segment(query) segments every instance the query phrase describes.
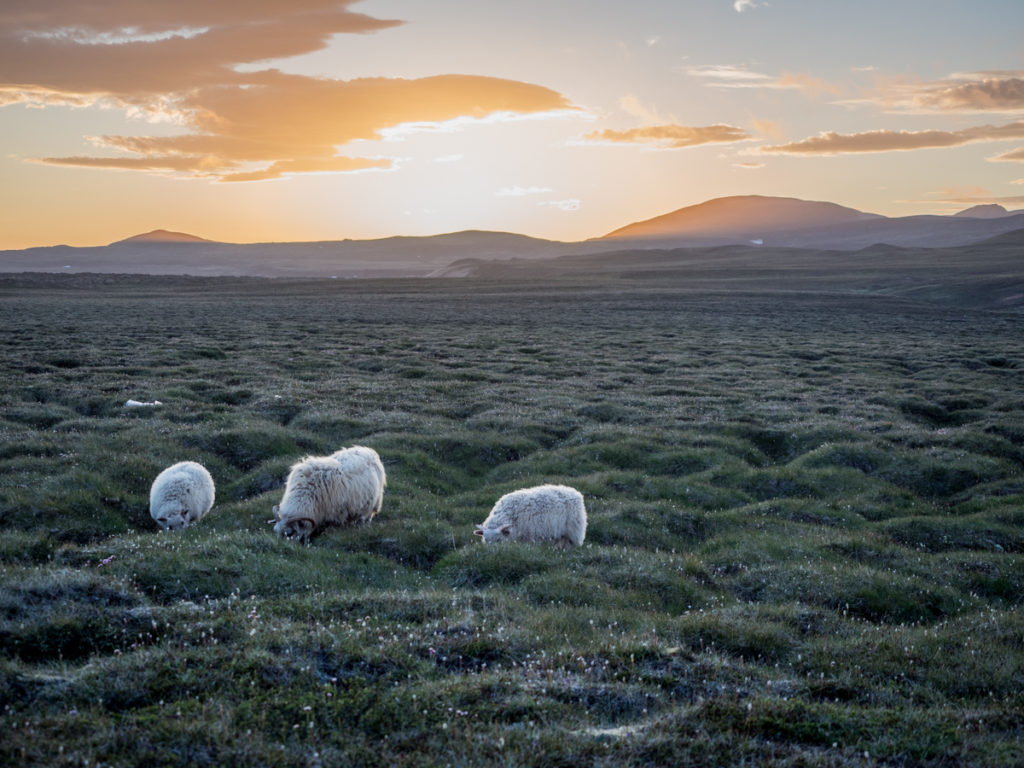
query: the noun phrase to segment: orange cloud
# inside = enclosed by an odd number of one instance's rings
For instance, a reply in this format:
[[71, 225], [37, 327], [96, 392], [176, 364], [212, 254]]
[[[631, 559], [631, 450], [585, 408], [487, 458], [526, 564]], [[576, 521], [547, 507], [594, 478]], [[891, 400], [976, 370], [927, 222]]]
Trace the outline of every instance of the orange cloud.
[[590, 143], [614, 143], [652, 145], [661, 149], [678, 149], [710, 143], [735, 142], [752, 138], [748, 132], [740, 128], [722, 124], [700, 127], [696, 127], [669, 124], [663, 125], [648, 126], [624, 130], [607, 129], [590, 133], [584, 136], [584, 141]]
[[133, 158], [43, 158], [40, 162], [57, 165], [189, 171], [200, 176], [217, 176], [237, 168], [240, 162], [271, 162], [262, 170], [221, 176], [223, 181], [245, 181], [277, 178], [286, 173], [345, 171], [391, 167], [390, 161], [357, 161], [337, 155], [336, 147], [360, 139], [377, 139], [381, 130], [413, 121], [444, 121], [464, 116], [480, 118], [497, 113], [535, 113], [570, 108], [565, 98], [547, 88], [514, 81], [466, 75], [448, 75], [412, 80], [376, 78], [347, 81], [318, 79], [264, 72], [261, 84], [243, 88], [224, 86], [197, 89], [180, 102], [181, 112], [196, 133], [163, 137], [107, 136], [94, 140], [104, 146], [142, 156]]
[[1020, 77], [1000, 78], [985, 78], [968, 82], [944, 84], [932, 88], [918, 95], [915, 101], [919, 106], [952, 111], [966, 110], [975, 111], [1009, 111], [1024, 110], [1024, 78]]
[[393, 78], [372, 78], [344, 81], [320, 79], [266, 72], [261, 83], [247, 88], [203, 88], [183, 101], [183, 108], [193, 115], [193, 123], [201, 131], [249, 141], [310, 145], [333, 145], [360, 139], [376, 139], [382, 128], [413, 122], [441, 122], [460, 117], [482, 118], [501, 112], [524, 114], [568, 109], [572, 106], [563, 96], [547, 88], [522, 82], [470, 75], [444, 75], [412, 80]]
[[[380, 138], [383, 131], [405, 124], [540, 113], [575, 109], [563, 95], [537, 85], [510, 80], [466, 75], [445, 75], [412, 80], [373, 78], [345, 81], [285, 74], [273, 69], [243, 71], [239, 66], [316, 51], [337, 33], [370, 33], [402, 23], [351, 12], [356, 0], [254, 0], [248, 3], [212, 3], [207, 0], [108, 0], [97, 4], [76, 0], [7, 0], [0, 9], [0, 106], [22, 102], [38, 106], [112, 104], [143, 115], [172, 119], [190, 132], [175, 136], [104, 136], [93, 141], [128, 157], [47, 157], [36, 161], [55, 165], [180, 173], [217, 177], [225, 181], [262, 180], [293, 173], [349, 171], [392, 167], [391, 160], [354, 159], [339, 154], [337, 148], [355, 140]], [[262, 169], [241, 168], [242, 163], [265, 163]]]
[[760, 147], [757, 151], [768, 154], [820, 155], [898, 151], [906, 151], [929, 148], [953, 147], [975, 142], [1024, 138], [1024, 120], [1001, 126], [981, 126], [955, 131], [902, 131], [878, 130], [852, 134], [841, 134], [830, 131], [799, 141], [781, 145]]
[[359, 0], [252, 0], [246, 3], [212, 3], [207, 0], [151, 0], [141, 3], [136, 0], [104, 0], [100, 2], [83, 2], [79, 0], [6, 0], [0, 11], [0, 24], [30, 33], [68, 37], [90, 35], [97, 36], [104, 32], [138, 36], [159, 34], [189, 28], [247, 24], [277, 23], [282, 16], [305, 17], [323, 21], [330, 19], [353, 26], [379, 21], [350, 11], [348, 7], [357, 4]]
[[879, 77], [874, 92], [848, 102], [852, 104], [874, 104], [889, 110], [917, 113], [1014, 113], [1024, 111], [1024, 71], [991, 71], [987, 72], [958, 73], [942, 80], [925, 83], [914, 82], [910, 83], [896, 79]]
[[1024, 162], [1024, 148], [1019, 148], [996, 156], [987, 159], [993, 162]]
[[237, 163], [227, 162], [214, 158], [199, 156], [179, 155], [173, 156], [128, 157], [96, 157], [84, 156], [31, 158], [29, 162], [58, 166], [122, 170], [168, 172], [179, 172], [186, 171], [196, 176], [205, 176], [221, 172], [236, 167]]
[[222, 175], [219, 180], [225, 182], [256, 181], [276, 179], [289, 174], [334, 172], [355, 172], [367, 170], [386, 170], [393, 167], [393, 161], [386, 158], [353, 158], [340, 157], [318, 158], [307, 160], [296, 160], [278, 161], [263, 170]]
[[177, 92], [212, 83], [244, 83], [248, 77], [232, 69], [236, 65], [292, 56], [318, 50], [335, 34], [372, 32], [394, 26], [402, 22], [377, 19], [347, 10], [357, 0], [262, 0], [246, 3], [162, 0], [107, 0], [98, 4], [70, 0], [7, 0], [0, 9], [0, 71], [5, 88], [62, 94], [105, 94], [128, 100], [144, 100], [155, 92]]

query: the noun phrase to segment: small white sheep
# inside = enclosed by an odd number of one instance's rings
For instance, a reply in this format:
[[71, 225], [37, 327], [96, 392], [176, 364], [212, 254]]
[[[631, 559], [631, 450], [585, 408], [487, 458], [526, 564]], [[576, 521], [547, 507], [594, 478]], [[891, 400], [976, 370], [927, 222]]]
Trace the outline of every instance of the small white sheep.
[[587, 519], [583, 495], [571, 487], [548, 484], [507, 493], [497, 501], [486, 520], [473, 532], [487, 543], [515, 540], [524, 542], [555, 541], [564, 547], [582, 545], [586, 531]]
[[150, 513], [161, 529], [178, 530], [197, 522], [209, 512], [213, 505], [215, 497], [215, 488], [213, 478], [203, 465], [193, 461], [183, 461], [164, 469], [153, 482], [150, 493]]
[[385, 470], [378, 454], [372, 449], [362, 446], [355, 446], [335, 452], [330, 457], [306, 457], [291, 468], [281, 503], [273, 508], [275, 519], [271, 521], [277, 534], [290, 539], [295, 538], [307, 544], [315, 532], [329, 525], [359, 524], [368, 522], [381, 509], [386, 479]]

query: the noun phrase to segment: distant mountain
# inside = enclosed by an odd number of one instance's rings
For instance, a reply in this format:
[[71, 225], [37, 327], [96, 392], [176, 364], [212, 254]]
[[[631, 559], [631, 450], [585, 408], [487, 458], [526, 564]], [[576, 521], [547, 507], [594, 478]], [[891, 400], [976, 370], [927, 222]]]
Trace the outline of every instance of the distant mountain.
[[659, 249], [703, 249], [707, 259], [724, 259], [722, 246], [750, 246], [765, 261], [784, 249], [846, 251], [854, 265], [878, 252], [894, 253], [893, 249], [946, 248], [976, 244], [1024, 228], [1024, 212], [1006, 212], [996, 217], [994, 208], [970, 209], [954, 216], [916, 216], [889, 218], [826, 202], [762, 196], [739, 196], [715, 199], [617, 229], [603, 237], [581, 242], [558, 242], [513, 233], [472, 230], [432, 236], [310, 242], [238, 244], [212, 241], [186, 233], [157, 230], [98, 247], [57, 246], [0, 252], [0, 272], [76, 272], [224, 276], [352, 278], [450, 276], [488, 273], [488, 262], [509, 262], [495, 268], [515, 273], [535, 262], [571, 255], [584, 258], [612, 251], [636, 264], [637, 257], [622, 254]]
[[158, 230], [103, 246], [82, 248], [59, 246], [0, 252], [0, 272], [74, 272], [225, 276], [360, 278], [393, 277], [422, 277], [454, 261], [469, 257], [489, 259], [544, 259], [582, 251], [607, 250], [609, 246], [552, 241], [504, 232], [468, 231], [425, 237], [396, 237], [368, 240], [241, 244], [215, 242], [185, 234]]
[[655, 248], [704, 247], [729, 244], [754, 244], [764, 246], [858, 250], [880, 243], [906, 247], [944, 247], [965, 245], [1024, 226], [1024, 212], [1009, 212], [999, 217], [970, 215], [889, 217], [862, 212], [830, 203], [805, 201], [797, 199], [755, 196], [738, 196], [715, 199], [617, 229], [597, 240], [623, 247]]
[[952, 215], [956, 217], [981, 218], [1000, 218], [1011, 214], [1007, 209], [998, 204], [980, 204], [958, 212]]
[[660, 239], [686, 237], [698, 238], [721, 237], [737, 241], [758, 240], [771, 233], [874, 220], [884, 217], [859, 211], [832, 203], [807, 201], [799, 199], [751, 195], [718, 198], [614, 230], [600, 239]]
[[189, 243], [212, 243], [213, 241], [189, 234], [161, 229], [157, 229], [150, 232], [133, 236], [122, 240], [116, 241], [110, 245], [140, 244]]

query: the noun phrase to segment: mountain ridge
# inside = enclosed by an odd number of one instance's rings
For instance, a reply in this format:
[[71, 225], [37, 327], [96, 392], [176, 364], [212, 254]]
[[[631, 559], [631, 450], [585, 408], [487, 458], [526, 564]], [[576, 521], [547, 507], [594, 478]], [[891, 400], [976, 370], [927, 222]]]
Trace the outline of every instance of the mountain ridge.
[[716, 198], [621, 227], [597, 239], [655, 239], [684, 236], [710, 236], [728, 234], [754, 239], [769, 232], [815, 227], [886, 218], [880, 215], [868, 213], [829, 202], [804, 200], [797, 198], [753, 195]]
[[791, 248], [843, 251], [851, 254], [878, 246], [894, 248], [946, 248], [978, 243], [1024, 227], [1024, 211], [1006, 211], [1005, 215], [978, 215], [970, 209], [953, 216], [929, 215], [889, 218], [826, 202], [751, 195], [715, 199], [613, 230], [604, 237], [576, 242], [548, 240], [515, 233], [472, 229], [426, 236], [395, 236], [373, 239], [267, 243], [231, 243], [215, 241], [187, 233], [159, 229], [126, 238], [106, 246], [74, 247], [65, 245], [0, 252], [0, 272], [79, 272], [221, 276], [362, 278], [371, 277], [427, 277], [462, 259], [539, 261], [556, 257], [618, 251], [754, 245], [765, 250]]
[[143, 244], [161, 244], [212, 243], [217, 242], [191, 234], [161, 229], [157, 229], [149, 232], [139, 234], [108, 244], [111, 246]]
[[992, 203], [994, 204], [982, 204], [976, 205], [953, 214], [953, 216], [958, 217], [991, 218], [996, 218], [1011, 215], [1016, 212], [1011, 212], [1001, 205]]

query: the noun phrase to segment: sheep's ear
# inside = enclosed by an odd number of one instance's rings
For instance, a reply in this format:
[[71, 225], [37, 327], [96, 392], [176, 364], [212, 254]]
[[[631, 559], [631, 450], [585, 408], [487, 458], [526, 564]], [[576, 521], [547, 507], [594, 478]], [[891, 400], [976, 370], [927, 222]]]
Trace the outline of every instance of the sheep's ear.
[[280, 512], [280, 505], [273, 505], [272, 512], [276, 521], [281, 519]]
[[474, 530], [474, 534], [478, 536], [483, 536], [483, 529], [481, 528], [477, 528]]

